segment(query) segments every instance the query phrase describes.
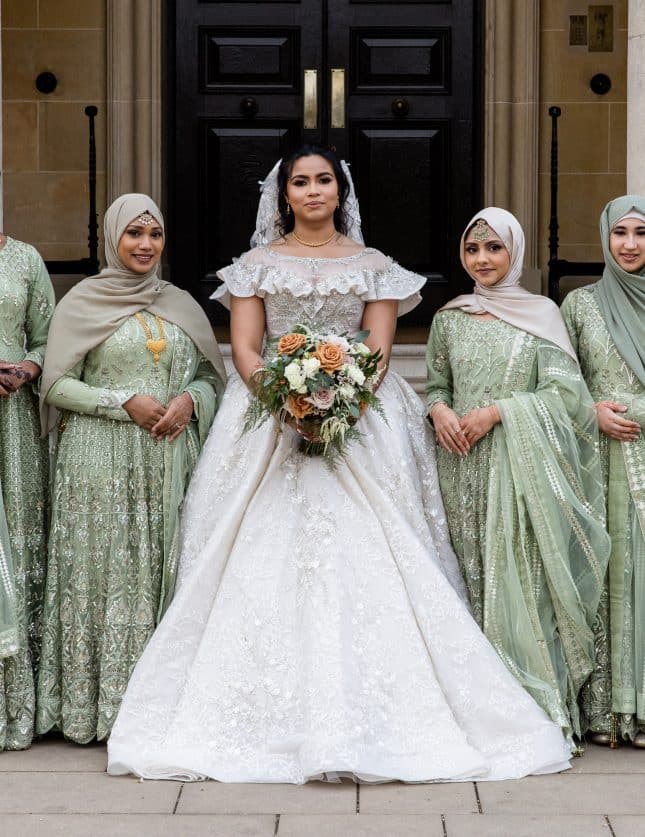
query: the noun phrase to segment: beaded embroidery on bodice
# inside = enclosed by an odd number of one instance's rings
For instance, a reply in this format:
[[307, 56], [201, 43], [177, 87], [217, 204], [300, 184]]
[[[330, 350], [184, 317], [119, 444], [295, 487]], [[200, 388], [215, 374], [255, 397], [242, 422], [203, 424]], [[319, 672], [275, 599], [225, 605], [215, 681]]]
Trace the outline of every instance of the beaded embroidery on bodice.
[[425, 278], [404, 269], [377, 250], [370, 247], [344, 258], [306, 258], [284, 255], [270, 247], [259, 247], [244, 254], [230, 266], [219, 271], [218, 276], [226, 282], [212, 296], [228, 307], [230, 295], [242, 297], [258, 296], [264, 299], [267, 334], [269, 338], [280, 336], [296, 324], [301, 323], [336, 333], [353, 333], [359, 331], [365, 303], [381, 299], [396, 299], [400, 301], [399, 314], [405, 313], [415, 306], [419, 300], [418, 290], [425, 283]]

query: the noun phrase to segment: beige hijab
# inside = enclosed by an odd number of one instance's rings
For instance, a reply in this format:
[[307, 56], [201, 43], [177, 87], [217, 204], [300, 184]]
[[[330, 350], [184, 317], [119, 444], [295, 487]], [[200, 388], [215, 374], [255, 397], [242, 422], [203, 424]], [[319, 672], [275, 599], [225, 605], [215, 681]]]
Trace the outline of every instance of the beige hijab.
[[180, 327], [193, 341], [199, 350], [212, 364], [219, 378], [218, 397], [223, 393], [226, 374], [220, 351], [205, 313], [190, 294], [159, 278], [157, 266], [143, 276], [127, 270], [119, 258], [117, 250], [120, 239], [128, 224], [145, 212], [150, 213], [164, 229], [162, 213], [149, 196], [134, 193], [122, 195], [114, 201], [105, 214], [104, 229], [107, 266], [97, 275], [84, 279], [71, 289], [56, 308], [49, 331], [48, 343], [41, 384], [40, 414], [43, 435], [53, 429], [57, 420], [57, 410], [46, 403], [46, 396], [55, 382], [77, 364], [93, 348], [105, 341], [128, 318], [143, 308]]
[[488, 312], [517, 328], [553, 343], [576, 360], [576, 355], [571, 343], [567, 330], [557, 305], [545, 296], [533, 294], [519, 284], [523, 269], [525, 243], [523, 231], [518, 221], [509, 211], [496, 207], [489, 207], [477, 213], [467, 225], [460, 242], [460, 256], [463, 267], [468, 272], [464, 257], [464, 246], [466, 235], [477, 220], [483, 219], [501, 239], [510, 256], [510, 267], [503, 279], [492, 287], [487, 287], [475, 281], [474, 293], [456, 297], [439, 310], [445, 310], [457, 308], [473, 314]]

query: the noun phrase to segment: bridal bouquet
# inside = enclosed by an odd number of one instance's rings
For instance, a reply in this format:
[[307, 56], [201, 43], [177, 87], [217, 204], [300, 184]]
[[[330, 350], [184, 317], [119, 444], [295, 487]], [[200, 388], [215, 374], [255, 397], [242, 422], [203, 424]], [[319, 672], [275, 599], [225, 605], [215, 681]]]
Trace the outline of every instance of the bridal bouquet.
[[247, 411], [244, 431], [251, 430], [273, 415], [283, 424], [289, 421], [302, 436], [301, 450], [308, 455], [324, 457], [331, 465], [342, 454], [347, 443], [361, 435], [354, 425], [369, 406], [385, 417], [380, 402], [373, 391], [379, 379], [378, 364], [382, 357], [380, 350], [373, 352], [363, 342], [370, 332], [364, 330], [353, 337], [316, 332], [303, 325], [296, 325], [291, 331], [278, 339], [276, 357], [254, 372], [255, 395]]

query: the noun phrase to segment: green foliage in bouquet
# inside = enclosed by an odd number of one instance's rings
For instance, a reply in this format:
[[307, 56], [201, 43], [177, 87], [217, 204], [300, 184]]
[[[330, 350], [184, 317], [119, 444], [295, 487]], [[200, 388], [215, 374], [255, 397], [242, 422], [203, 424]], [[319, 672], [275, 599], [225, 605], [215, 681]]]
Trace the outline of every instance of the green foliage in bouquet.
[[361, 437], [355, 424], [365, 410], [372, 408], [385, 420], [381, 402], [373, 391], [380, 378], [379, 363], [382, 359], [381, 351], [372, 352], [363, 342], [369, 334], [367, 330], [350, 337], [346, 334], [336, 335], [314, 331], [299, 323], [289, 332], [270, 343], [276, 355], [252, 375], [254, 393], [245, 417], [244, 431], [248, 432], [274, 415], [282, 426], [288, 423], [302, 435], [301, 449], [306, 455], [323, 457], [332, 467], [342, 455], [348, 443]]

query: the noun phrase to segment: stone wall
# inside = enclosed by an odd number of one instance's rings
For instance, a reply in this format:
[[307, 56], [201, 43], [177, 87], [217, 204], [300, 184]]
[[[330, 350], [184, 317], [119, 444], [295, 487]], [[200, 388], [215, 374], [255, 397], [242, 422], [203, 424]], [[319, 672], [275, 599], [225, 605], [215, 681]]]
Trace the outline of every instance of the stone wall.
[[[563, 111], [558, 123], [559, 143], [559, 256], [570, 260], [601, 261], [602, 254], [599, 242], [598, 219], [605, 202], [626, 191], [627, 0], [612, 2], [614, 19], [613, 52], [590, 51], [587, 46], [569, 46], [569, 15], [588, 15], [589, 5], [575, 0], [541, 0], [540, 87], [540, 118], [539, 263], [543, 270], [548, 262], [548, 230], [550, 210], [550, 147], [551, 121], [548, 115], [548, 106], [559, 105]], [[606, 95], [597, 95], [589, 88], [590, 79], [597, 73], [607, 74], [613, 84]]]
[[[46, 258], [76, 258], [86, 254], [87, 220], [87, 120], [82, 111], [87, 104], [97, 104], [98, 178], [98, 207], [103, 208], [109, 194], [137, 187], [161, 195], [159, 152], [161, 141], [158, 90], [151, 92], [146, 66], [157, 67], [144, 47], [161, 40], [158, 3], [149, 0], [110, 0], [110, 22], [106, 23], [108, 0], [0, 0], [2, 28], [4, 175], [4, 225], [6, 232], [34, 243]], [[528, 234], [530, 264], [545, 269], [548, 257], [550, 104], [560, 105], [560, 256], [571, 259], [599, 260], [597, 221], [602, 206], [610, 198], [625, 191], [626, 136], [627, 0], [614, 1], [613, 52], [590, 52], [586, 46], [569, 46], [569, 15], [588, 14], [589, 5], [575, 0], [538, 0], [503, 0], [487, 0], [487, 9], [499, 11], [490, 17], [489, 64], [494, 48], [500, 53], [491, 66], [495, 84], [489, 79], [487, 97], [488, 123], [497, 127], [496, 134], [487, 131], [486, 199], [501, 201], [522, 215]], [[538, 102], [539, 141], [535, 156], [522, 130], [522, 108], [534, 108]], [[33, 82], [44, 69], [54, 72], [60, 81], [54, 94], [39, 94]], [[613, 87], [602, 97], [589, 90], [589, 79], [600, 71], [610, 76]], [[531, 99], [531, 52], [539, 49], [539, 99]], [[539, 39], [527, 39], [523, 22], [533, 7], [535, 18], [540, 20]], [[111, 101], [109, 132], [113, 154], [109, 185], [106, 173], [107, 95]], [[530, 206], [536, 167], [539, 171], [537, 219]], [[510, 132], [510, 110], [518, 114], [514, 131]], [[109, 59], [113, 77], [108, 85], [106, 66]]]
[[[106, 0], [1, 0], [2, 35], [4, 198], [4, 229], [7, 234], [34, 244], [46, 259], [75, 259], [87, 255], [87, 210], [88, 120], [84, 113], [85, 105], [97, 105], [97, 205], [100, 211], [105, 204], [106, 186], [105, 164], [106, 128]], [[34, 80], [42, 71], [51, 71], [58, 78], [58, 86], [52, 94], [39, 93]]]

